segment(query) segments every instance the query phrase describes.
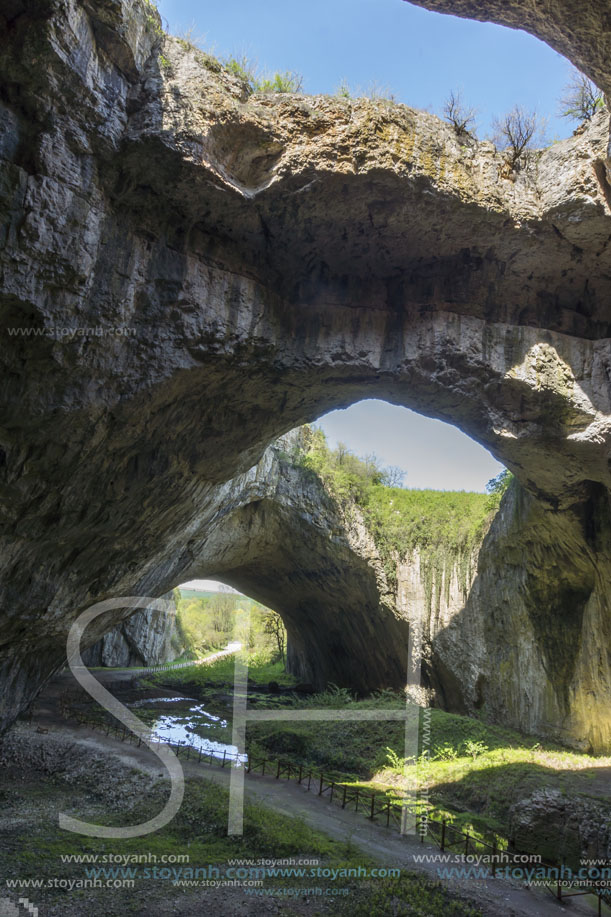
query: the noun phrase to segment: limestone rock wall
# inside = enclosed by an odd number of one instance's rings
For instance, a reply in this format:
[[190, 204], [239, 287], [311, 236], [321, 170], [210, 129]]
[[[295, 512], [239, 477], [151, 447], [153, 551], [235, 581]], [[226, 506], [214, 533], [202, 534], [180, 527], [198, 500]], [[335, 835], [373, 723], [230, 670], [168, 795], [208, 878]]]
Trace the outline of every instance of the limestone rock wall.
[[[95, 644], [87, 649], [82, 655], [84, 665], [112, 667], [147, 666], [171, 662], [179, 656], [185, 648], [180, 634], [176, 626], [175, 614], [168, 613], [154, 608], [146, 608], [133, 614], [107, 633]], [[172, 594], [161, 597], [168, 601], [172, 601]]]

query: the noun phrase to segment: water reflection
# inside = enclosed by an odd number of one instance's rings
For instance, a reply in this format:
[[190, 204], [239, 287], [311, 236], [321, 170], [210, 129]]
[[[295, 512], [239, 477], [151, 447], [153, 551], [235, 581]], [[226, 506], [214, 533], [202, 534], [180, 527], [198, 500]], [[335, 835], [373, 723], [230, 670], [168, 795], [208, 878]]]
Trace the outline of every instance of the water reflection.
[[[231, 729], [228, 720], [221, 716], [210, 713], [200, 704], [196, 704], [178, 713], [160, 714], [150, 727], [154, 736], [163, 741], [174, 744], [189, 745], [196, 750], [221, 760], [225, 758], [240, 764], [246, 763], [249, 757], [245, 753], [238, 755], [238, 749], [235, 745], [202, 736], [199, 733], [206, 729]], [[146, 707], [155, 713], [158, 705], [180, 701], [188, 703], [194, 700], [190, 698], [174, 697], [172, 698], [148, 698], [131, 703], [129, 707]]]

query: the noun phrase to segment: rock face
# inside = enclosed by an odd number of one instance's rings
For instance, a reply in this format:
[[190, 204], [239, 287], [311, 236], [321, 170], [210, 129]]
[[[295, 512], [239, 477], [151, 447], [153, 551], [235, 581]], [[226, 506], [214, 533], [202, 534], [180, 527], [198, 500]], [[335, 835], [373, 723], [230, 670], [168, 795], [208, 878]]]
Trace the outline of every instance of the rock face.
[[[602, 112], [584, 134], [529, 156], [516, 174], [489, 143], [463, 143], [435, 117], [403, 106], [360, 100], [253, 95], [215, 61], [180, 40], [164, 40], [151, 6], [140, 0], [8, 0], [0, 13], [1, 294], [3, 407], [0, 434], [1, 575], [0, 726], [7, 725], [63, 660], [66, 631], [78, 613], [95, 601], [120, 595], [162, 595], [187, 578], [205, 549], [218, 548], [211, 574], [240, 564], [225, 542], [221, 525], [243, 476], [279, 434], [363, 397], [378, 396], [457, 424], [506, 463], [527, 489], [549, 546], [549, 568], [538, 593], [535, 567], [528, 590], [541, 606], [556, 562], [566, 589], [550, 607], [572, 634], [598, 614], [599, 636], [611, 626], [605, 595], [611, 563], [605, 539], [592, 548], [590, 532], [605, 532], [609, 516], [611, 218], [606, 156], [608, 119]], [[328, 620], [314, 583], [301, 578], [303, 615], [293, 612], [294, 650], [304, 672], [314, 667], [335, 682], [371, 666], [373, 684], [384, 662], [363, 621], [349, 648], [367, 661], [341, 660], [314, 630]], [[547, 623], [533, 625], [538, 655], [546, 658]], [[577, 61], [583, 43], [575, 14], [575, 35], [565, 41]], [[273, 578], [269, 573], [262, 600], [280, 608]], [[570, 551], [577, 520], [584, 521], [578, 556]], [[283, 595], [296, 574], [286, 565], [281, 571]], [[591, 662], [590, 675], [599, 684], [607, 672]], [[248, 585], [256, 573], [240, 566], [238, 578]], [[594, 593], [597, 611], [583, 611]]]
[[479, 552], [466, 601], [453, 589], [448, 602], [441, 604], [441, 614], [428, 614], [420, 601], [407, 606], [408, 617], [422, 628], [425, 637], [426, 667], [429, 682], [442, 706], [453, 711], [483, 714], [488, 719], [541, 736], [554, 738], [587, 751], [602, 752], [611, 749], [611, 609], [609, 605], [611, 581], [608, 564], [611, 534], [607, 491], [594, 492], [588, 504], [579, 503], [563, 512], [550, 512], [520, 487], [514, 486], [506, 495]]
[[[90, 666], [122, 667], [155, 665], [173, 661], [180, 655], [184, 648], [181, 636], [177, 629], [174, 615], [154, 608], [146, 608], [133, 614], [112, 630], [105, 634], [96, 644], [85, 651], [82, 656], [85, 665]], [[172, 594], [161, 597], [168, 601], [172, 601]]]
[[535, 790], [531, 796], [520, 800], [510, 809], [510, 837], [516, 849], [536, 849], [544, 859], [556, 861], [560, 858], [574, 869], [579, 867], [581, 858], [595, 858], [608, 859], [611, 853], [611, 808], [606, 801], [581, 796], [576, 798], [564, 795], [559, 789], [549, 789]]
[[409, 629], [396, 608], [378, 552], [356, 507], [347, 519], [314, 474], [292, 464], [278, 446], [272, 446], [254, 468], [227, 483], [219, 496], [221, 508], [191, 541], [192, 563], [185, 571], [185, 579], [216, 577], [281, 613], [288, 631], [288, 662], [290, 670], [302, 680], [323, 688], [331, 681], [362, 691], [405, 683]]

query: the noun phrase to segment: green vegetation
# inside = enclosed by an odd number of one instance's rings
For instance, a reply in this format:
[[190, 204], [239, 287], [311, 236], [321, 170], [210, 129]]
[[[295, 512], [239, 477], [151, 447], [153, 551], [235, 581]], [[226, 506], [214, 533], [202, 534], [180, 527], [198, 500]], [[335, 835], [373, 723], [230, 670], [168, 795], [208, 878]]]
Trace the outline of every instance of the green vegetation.
[[270, 657], [276, 654], [283, 659], [286, 642], [286, 632], [279, 616], [273, 611], [246, 597], [232, 592], [202, 593], [175, 590], [175, 599], [177, 610], [177, 627], [186, 648], [186, 653], [195, 658], [225, 647], [229, 642], [240, 641], [250, 650]]
[[475, 907], [451, 897], [441, 883], [434, 883], [421, 876], [407, 874], [368, 887], [364, 894], [359, 895], [358, 899], [342, 902], [337, 913], [349, 917], [424, 917], [478, 917], [482, 913]]
[[460, 588], [466, 600], [474, 559], [474, 553], [481, 543], [495, 508], [491, 508], [486, 495], [477, 493], [410, 490], [375, 485], [371, 489], [365, 509], [372, 533], [383, 558], [390, 562], [390, 571], [392, 576], [395, 559], [403, 558], [418, 549], [421, 557], [421, 572], [428, 609], [438, 608], [442, 593], [449, 601], [452, 573], [456, 569]]
[[147, 25], [150, 30], [159, 38], [164, 35], [161, 19], [156, 3], [152, 0], [141, 0], [142, 5], [145, 12]]
[[[505, 846], [510, 830], [514, 803], [542, 790], [561, 792], [576, 808], [595, 797], [608, 811], [611, 794], [604, 781], [604, 768], [611, 766], [611, 759], [594, 757], [567, 750], [551, 743], [542, 743], [504, 727], [486, 724], [478, 719], [412, 706], [413, 714], [421, 719], [420, 742], [412, 757], [405, 758], [405, 727], [403, 721], [373, 720], [369, 721], [303, 722], [291, 718], [291, 709], [328, 708], [347, 710], [405, 709], [404, 694], [387, 690], [358, 701], [347, 689], [333, 687], [328, 691], [304, 697], [285, 690], [279, 695], [264, 692], [267, 682], [277, 680], [286, 690], [295, 682], [281, 672], [280, 662], [272, 666], [255, 659], [249, 671], [249, 701], [256, 707], [285, 708], [287, 719], [248, 725], [246, 751], [255, 761], [283, 759], [324, 773], [327, 778], [352, 787], [359, 786], [399, 800], [407, 794], [418, 798], [432, 819], [447, 821], [476, 839]], [[233, 660], [225, 659], [210, 667], [162, 674], [155, 681], [192, 691], [194, 686], [211, 701], [233, 684]], [[523, 849], [555, 859], [555, 842], [536, 826], [519, 839]], [[569, 832], [563, 841], [566, 857], [575, 857], [577, 837]]]
[[449, 597], [452, 573], [456, 570], [460, 587], [466, 595], [475, 554], [511, 480], [510, 472], [504, 472], [490, 483], [488, 494], [446, 491], [412, 490], [400, 487], [402, 473], [396, 468], [383, 469], [374, 455], [359, 459], [340, 443], [336, 449], [329, 449], [323, 431], [304, 426], [297, 444], [288, 457], [317, 475], [337, 502], [349, 513], [352, 506], [357, 506], [362, 512], [382, 557], [389, 582], [395, 584], [397, 562], [419, 549], [421, 560], [421, 571], [429, 609], [438, 607], [441, 596]]
[[354, 89], [350, 86], [347, 80], [343, 79], [338, 86], [334, 93], [338, 98], [351, 99], [355, 98], [367, 99], [378, 102], [387, 102], [394, 103], [397, 101], [395, 95], [389, 88], [374, 81], [365, 86]]
[[301, 93], [303, 89], [303, 77], [292, 71], [265, 73], [260, 73], [256, 64], [244, 55], [238, 57], [229, 57], [224, 62], [225, 70], [242, 80], [251, 93]]
[[255, 82], [254, 91], [262, 93], [301, 93], [303, 90], [303, 80], [302, 76], [291, 71], [277, 72], [269, 76], [263, 76]]
[[[478, 839], [501, 843], [508, 836], [512, 807], [538, 790], [556, 790], [579, 806], [579, 800], [592, 799], [601, 769], [611, 766], [611, 759], [595, 757], [564, 749], [552, 743], [542, 743], [509, 729], [484, 723], [476, 719], [431, 709], [420, 711], [420, 717], [427, 717], [430, 730], [429, 747], [422, 747], [423, 728], [417, 757], [405, 759], [405, 728], [403, 723], [394, 721], [317, 723], [262, 723], [248, 728], [247, 751], [256, 757], [285, 758], [317, 768], [341, 782], [377, 790], [398, 799], [423, 790], [427, 791], [426, 807], [431, 817], [439, 820], [443, 818]], [[405, 701], [402, 695], [387, 691], [362, 701], [351, 698], [347, 691], [335, 691], [294, 701], [294, 706], [330, 706], [357, 709], [404, 707]], [[534, 833], [521, 839], [525, 849], [554, 858], [558, 851], [549, 846], [549, 838]], [[611, 789], [599, 786], [595, 794], [607, 810], [611, 801]], [[576, 837], [567, 835], [564, 849], [567, 856], [574, 852]]]
[[[235, 656], [226, 656], [204, 665], [196, 665], [174, 671], [170, 669], [147, 677], [147, 684], [162, 685], [179, 689], [186, 688], [202, 697], [207, 693], [204, 689], [217, 690], [222, 687], [233, 688], [235, 673]], [[282, 661], [274, 657], [273, 652], [265, 652], [258, 653], [237, 654], [238, 658], [248, 659], [248, 680], [257, 685], [266, 686], [271, 682], [276, 682], [279, 686], [292, 687], [297, 683], [296, 679], [284, 671], [284, 665]]]

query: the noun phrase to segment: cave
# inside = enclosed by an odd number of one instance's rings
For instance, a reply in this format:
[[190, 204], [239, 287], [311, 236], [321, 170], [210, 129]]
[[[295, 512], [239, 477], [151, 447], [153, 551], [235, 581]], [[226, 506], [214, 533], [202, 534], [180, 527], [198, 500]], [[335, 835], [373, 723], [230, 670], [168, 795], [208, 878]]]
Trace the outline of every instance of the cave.
[[[370, 565], [354, 552], [337, 522], [331, 555], [306, 501], [322, 503], [269, 452], [278, 437], [336, 407], [374, 396], [455, 424], [497, 457], [519, 481], [492, 528], [461, 622], [440, 632], [430, 651], [441, 695], [457, 691], [446, 660], [477, 630], [477, 661], [469, 655], [460, 708], [482, 707], [481, 685], [490, 695], [488, 715], [603, 750], [611, 744], [609, 485], [611, 421], [611, 214], [608, 189], [608, 114], [601, 110], [584, 131], [537, 154], [536, 167], [508, 175], [503, 157], [484, 142], [465, 149], [450, 127], [427, 113], [360, 100], [248, 97], [240, 81], [179, 40], [166, 39], [161, 67], [159, 27], [138, 3], [116, 0], [103, 4], [13, 0], [0, 13], [2, 216], [3, 420], [1, 430], [0, 496], [3, 511], [0, 664], [0, 728], [8, 726], [65, 660], [66, 632], [81, 610], [108, 597], [162, 595], [187, 578], [215, 575], [282, 611], [284, 592], [297, 590], [303, 602], [286, 604], [293, 669], [308, 681], [346, 683], [362, 691], [401, 681], [408, 623], [396, 615]], [[527, 28], [566, 54], [607, 88], [608, 32], [603, 4], [557, 2], [540, 15], [527, 3], [426, 2], [426, 6]], [[332, 588], [349, 569], [356, 603], [329, 621]], [[549, 630], [568, 619], [571, 638], [551, 647]]]

